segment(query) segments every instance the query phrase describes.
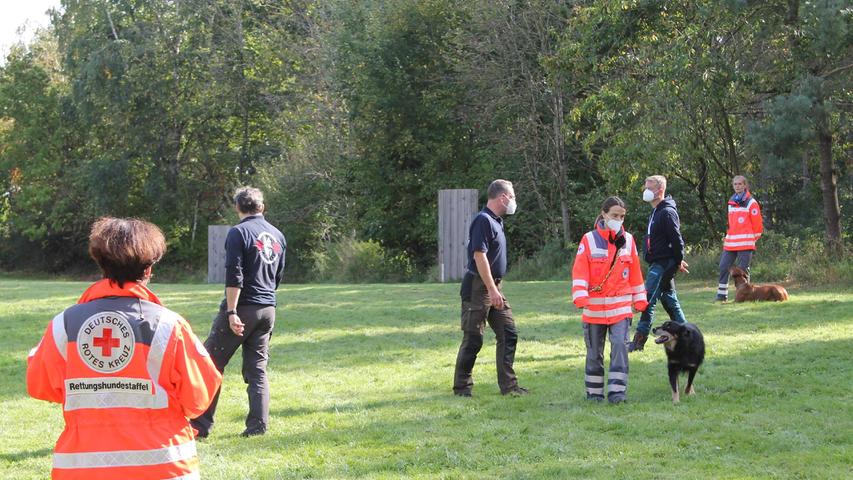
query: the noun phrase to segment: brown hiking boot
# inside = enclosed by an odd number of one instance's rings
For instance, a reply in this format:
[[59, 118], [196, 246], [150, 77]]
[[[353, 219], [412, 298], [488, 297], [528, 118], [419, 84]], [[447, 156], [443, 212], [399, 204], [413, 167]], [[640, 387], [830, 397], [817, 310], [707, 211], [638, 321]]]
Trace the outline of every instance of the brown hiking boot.
[[529, 394], [529, 389], [522, 387], [516, 385], [508, 390], [500, 393], [503, 395], [508, 395], [514, 397], [523, 396]]
[[628, 348], [628, 352], [638, 351], [642, 351], [646, 342], [648, 338], [648, 334], [643, 334], [639, 332], [635, 332], [632, 342], [629, 343]]

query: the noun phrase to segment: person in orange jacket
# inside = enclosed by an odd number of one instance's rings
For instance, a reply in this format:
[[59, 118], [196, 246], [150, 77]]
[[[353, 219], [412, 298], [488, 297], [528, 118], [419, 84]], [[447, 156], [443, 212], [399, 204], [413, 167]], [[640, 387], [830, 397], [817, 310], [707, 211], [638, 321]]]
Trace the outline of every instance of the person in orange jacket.
[[622, 226], [626, 213], [624, 202], [619, 197], [609, 197], [604, 201], [594, 229], [583, 236], [576, 255], [572, 271], [572, 299], [575, 306], [583, 309], [582, 318], [585, 344], [587, 348], [585, 372], [586, 399], [599, 402], [604, 400], [604, 353], [605, 339], [609, 331], [611, 347], [610, 366], [607, 381], [607, 398], [610, 403], [620, 403], [626, 400], [628, 377], [628, 336], [633, 313], [632, 307], [638, 311], [643, 311], [648, 305], [644, 283], [636, 245], [632, 235], [625, 231]]
[[199, 465], [193, 431], [188, 420], [201, 414], [208, 407], [221, 383], [221, 377], [204, 347], [181, 316], [166, 308], [147, 286], [154, 265], [166, 251], [165, 239], [159, 227], [141, 220], [104, 217], [93, 225], [89, 240], [89, 253], [102, 270], [104, 278], [88, 288], [76, 304], [58, 314], [49, 324], [40, 343], [29, 353], [26, 378], [28, 394], [34, 398], [62, 404], [65, 426], [54, 449], [52, 478], [60, 480], [165, 479], [199, 479]]
[[748, 274], [751, 260], [756, 248], [756, 244], [763, 232], [763, 222], [759, 203], [752, 197], [747, 180], [744, 176], [738, 175], [732, 178], [732, 185], [735, 193], [728, 202], [728, 227], [719, 266], [719, 280], [715, 301], [727, 302], [730, 268], [735, 263]]

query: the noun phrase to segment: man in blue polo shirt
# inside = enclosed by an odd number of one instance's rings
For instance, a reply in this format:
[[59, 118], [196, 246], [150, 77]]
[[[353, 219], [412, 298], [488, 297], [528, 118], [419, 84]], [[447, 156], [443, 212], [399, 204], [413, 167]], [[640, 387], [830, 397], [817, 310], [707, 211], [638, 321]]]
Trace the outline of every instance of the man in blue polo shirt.
[[519, 386], [513, 367], [514, 358], [518, 336], [510, 306], [502, 292], [501, 284], [507, 268], [507, 248], [502, 216], [514, 214], [517, 207], [514, 190], [511, 182], [499, 179], [492, 182], [489, 187], [487, 204], [472, 221], [469, 230], [468, 259], [467, 271], [463, 279], [460, 292], [462, 302], [461, 325], [463, 337], [456, 361], [453, 391], [457, 396], [471, 397], [473, 384], [472, 372], [477, 356], [483, 344], [485, 323], [489, 324], [496, 337], [496, 360], [498, 385], [502, 394], [515, 396], [527, 394], [528, 390]]
[[[248, 386], [249, 410], [246, 420], [246, 429], [241, 435], [246, 437], [265, 434], [269, 423], [269, 387], [266, 371], [269, 355], [269, 344], [275, 321], [276, 291], [281, 281], [285, 263], [286, 242], [282, 233], [264, 219], [264, 202], [261, 190], [245, 186], [235, 193], [235, 207], [241, 222], [229, 230], [226, 239], [226, 288], [225, 295], [208, 337], [204, 344], [218, 370], [222, 372], [238, 348], [243, 347], [243, 379]], [[219, 396], [219, 391], [206, 412], [191, 422], [201, 438], [207, 437], [214, 423], [214, 416]]]

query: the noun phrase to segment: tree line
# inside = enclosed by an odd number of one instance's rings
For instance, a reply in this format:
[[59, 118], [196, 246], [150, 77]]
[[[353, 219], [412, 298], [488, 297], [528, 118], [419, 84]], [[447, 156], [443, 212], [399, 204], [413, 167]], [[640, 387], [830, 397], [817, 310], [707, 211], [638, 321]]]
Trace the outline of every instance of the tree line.
[[788, 237], [821, 239], [828, 256], [843, 256], [847, 218], [840, 213], [853, 202], [850, 113], [853, 109], [853, 10], [846, 1], [480, 0], [326, 0], [63, 0], [48, 29], [10, 51], [0, 70], [0, 267], [62, 271], [85, 263], [87, 233], [93, 219], [103, 215], [138, 216], [159, 224], [168, 238], [170, 262], [196, 268], [206, 263], [206, 225], [233, 221], [230, 194], [237, 185], [252, 184], [266, 191], [269, 216], [289, 237], [290, 280], [308, 279], [334, 262], [342, 242], [362, 242], [394, 268], [423, 273], [436, 263], [437, 191], [446, 188], [484, 188], [497, 177], [514, 181], [520, 209], [507, 226], [514, 256], [532, 256], [549, 247], [569, 248], [589, 228], [605, 195], [621, 195], [629, 205], [628, 229], [642, 231], [647, 209], [639, 199], [645, 176], [664, 174], [680, 207], [685, 237], [692, 244], [720, 248], [732, 175], [747, 175], [770, 230]]

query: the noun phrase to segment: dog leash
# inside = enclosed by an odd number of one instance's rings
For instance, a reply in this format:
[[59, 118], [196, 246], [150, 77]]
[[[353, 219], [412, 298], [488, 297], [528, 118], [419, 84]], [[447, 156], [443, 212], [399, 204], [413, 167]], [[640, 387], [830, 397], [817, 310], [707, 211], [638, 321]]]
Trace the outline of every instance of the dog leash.
[[589, 292], [598, 292], [602, 291], [604, 284], [606, 283], [614, 268], [616, 259], [618, 258], [619, 248], [617, 248], [614, 253], [614, 256], [610, 266], [609, 270], [606, 275], [602, 282], [597, 286], [591, 288]]

